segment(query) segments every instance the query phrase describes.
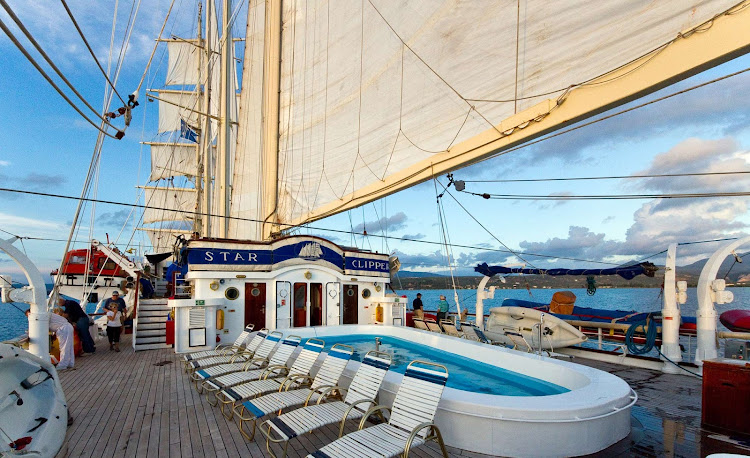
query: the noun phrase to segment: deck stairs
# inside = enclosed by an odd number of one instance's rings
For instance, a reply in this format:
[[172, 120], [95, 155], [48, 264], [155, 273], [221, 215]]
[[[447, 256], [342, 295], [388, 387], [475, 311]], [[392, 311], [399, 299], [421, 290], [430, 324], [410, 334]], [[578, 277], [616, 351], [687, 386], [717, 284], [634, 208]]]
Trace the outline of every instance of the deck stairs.
[[157, 299], [140, 299], [137, 312], [133, 325], [133, 347], [135, 351], [165, 348], [169, 348], [172, 346], [166, 344], [166, 328], [165, 324], [168, 315], [171, 310], [168, 306], [166, 297]]

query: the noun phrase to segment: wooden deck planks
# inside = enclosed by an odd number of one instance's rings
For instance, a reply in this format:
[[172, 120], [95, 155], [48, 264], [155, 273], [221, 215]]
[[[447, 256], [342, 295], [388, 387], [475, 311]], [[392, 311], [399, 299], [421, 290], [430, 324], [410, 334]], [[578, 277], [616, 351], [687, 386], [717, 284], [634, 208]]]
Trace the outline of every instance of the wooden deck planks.
[[[77, 370], [61, 372], [61, 378], [71, 412], [75, 420], [68, 430], [66, 443], [58, 457], [138, 456], [163, 458], [170, 457], [215, 457], [228, 458], [269, 456], [262, 435], [258, 432], [254, 441], [248, 442], [241, 435], [235, 422], [228, 420], [201, 395], [197, 393], [184, 372], [180, 357], [167, 348], [133, 353], [130, 335], [124, 335], [120, 353], [110, 352], [105, 340], [99, 340], [97, 354], [75, 360]], [[749, 450], [727, 443], [721, 436], [702, 430], [700, 426], [700, 403], [701, 383], [698, 379], [578, 359], [574, 361], [613, 373], [625, 379], [639, 394], [639, 401], [633, 410], [634, 430], [630, 437], [596, 456], [695, 456], [721, 451], [747, 454]], [[303, 457], [338, 437], [338, 425], [330, 425], [291, 441], [289, 448], [289, 457]], [[430, 443], [413, 451], [415, 457], [440, 457], [438, 445]], [[484, 457], [478, 454], [449, 447], [450, 456]], [[349, 421], [344, 432], [350, 432], [357, 428], [357, 422]]]

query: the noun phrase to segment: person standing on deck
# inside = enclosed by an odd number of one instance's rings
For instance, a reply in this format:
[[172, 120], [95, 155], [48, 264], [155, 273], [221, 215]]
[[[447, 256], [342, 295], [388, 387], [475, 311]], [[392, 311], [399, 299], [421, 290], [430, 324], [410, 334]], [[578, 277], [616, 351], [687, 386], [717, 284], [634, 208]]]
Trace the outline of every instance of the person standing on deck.
[[120, 335], [122, 325], [121, 321], [122, 313], [118, 309], [118, 305], [114, 302], [109, 305], [109, 309], [106, 314], [107, 318], [107, 334], [110, 345], [110, 349], [120, 353], [119, 345]]
[[[49, 313], [49, 330], [55, 333], [59, 345], [60, 353], [60, 359], [57, 365], [57, 370], [60, 371], [74, 368], [75, 358], [73, 330], [73, 326], [69, 323], [67, 319], [54, 313]], [[27, 318], [31, 311], [30, 309], [25, 312]]]
[[413, 302], [413, 316], [416, 318], [423, 319], [424, 317], [423, 305], [421, 297], [421, 293], [417, 293], [416, 297]]
[[438, 303], [437, 314], [437, 320], [439, 324], [443, 320], [447, 318], [447, 314], [449, 307], [449, 305], [444, 295], [440, 295], [440, 299]]
[[59, 296], [57, 302], [59, 306], [64, 308], [68, 316], [69, 321], [76, 326], [80, 337], [84, 353], [91, 353], [95, 352], [95, 345], [89, 331], [89, 317], [82, 309], [78, 302], [71, 300], [67, 300]]

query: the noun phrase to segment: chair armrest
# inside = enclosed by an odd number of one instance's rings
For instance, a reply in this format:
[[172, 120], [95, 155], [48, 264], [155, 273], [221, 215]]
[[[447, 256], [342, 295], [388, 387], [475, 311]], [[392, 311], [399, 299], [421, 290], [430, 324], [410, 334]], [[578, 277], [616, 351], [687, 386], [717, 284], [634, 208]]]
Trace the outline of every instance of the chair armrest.
[[[404, 456], [408, 456], [409, 451], [414, 440], [416, 438], [420, 431], [428, 427], [430, 427], [436, 431], [438, 438], [440, 434], [439, 430], [435, 424], [431, 422], [426, 422], [418, 425], [413, 429], [409, 437], [406, 442], [404, 450]], [[442, 442], [442, 438], [440, 441]]]
[[313, 394], [317, 393], [321, 393], [321, 397], [324, 391], [336, 389], [337, 387], [333, 385], [325, 385], [323, 386], [318, 387], [314, 390], [311, 390], [306, 399], [304, 405], [307, 406]]
[[291, 374], [286, 377], [279, 389], [279, 391], [288, 391], [292, 385], [300, 385], [307, 384], [311, 385], [313, 380], [314, 380], [312, 376], [301, 374]]
[[331, 387], [326, 387], [326, 389], [322, 392], [320, 397], [316, 403], [319, 404], [326, 398], [334, 391], [338, 391], [339, 393], [340, 394], [347, 391], [347, 390], [339, 386], [329, 386]]
[[264, 370], [264, 372], [260, 375], [259, 379], [265, 379], [273, 373], [281, 374], [284, 372], [288, 373], [289, 369], [284, 365], [280, 365], [273, 365], [267, 366]]
[[235, 362], [235, 360], [239, 357], [243, 357], [248, 359], [249, 360], [253, 357], [254, 353], [255, 352], [241, 351], [237, 351], [232, 357], [230, 360], [231, 362]]
[[381, 412], [385, 410], [390, 414], [391, 410], [388, 406], [382, 405], [376, 405], [368, 410], [362, 418], [359, 425], [359, 430], [363, 429], [366, 422], [373, 413], [377, 412]]

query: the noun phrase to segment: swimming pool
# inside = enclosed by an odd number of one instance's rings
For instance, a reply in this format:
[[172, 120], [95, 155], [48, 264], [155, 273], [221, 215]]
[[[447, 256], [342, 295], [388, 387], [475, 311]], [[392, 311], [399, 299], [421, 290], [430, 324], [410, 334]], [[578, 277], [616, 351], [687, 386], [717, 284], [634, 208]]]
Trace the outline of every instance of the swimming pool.
[[[283, 333], [323, 339], [328, 347], [337, 342], [354, 344], [360, 354], [374, 348], [375, 337], [380, 337], [384, 343], [380, 349], [386, 349], [395, 341], [406, 341], [406, 353], [397, 357], [396, 367], [387, 373], [378, 396], [378, 404], [392, 405], [404, 374], [398, 372], [402, 357], [408, 359], [415, 356], [413, 345], [419, 350], [426, 349], [427, 355], [419, 357], [430, 360], [445, 359], [465, 367], [449, 370], [449, 382], [444, 391], [434, 420], [441, 430], [446, 445], [495, 456], [576, 456], [596, 453], [626, 437], [630, 432], [630, 410], [638, 397], [623, 380], [609, 373], [572, 363], [410, 328], [372, 325], [343, 325], [332, 326], [284, 329]], [[450, 381], [459, 377], [468, 364], [469, 369], [491, 366], [489, 370], [493, 377], [497, 370], [510, 372], [524, 380], [536, 380], [563, 389], [558, 394], [528, 395], [492, 394], [481, 391], [468, 391]], [[344, 387], [348, 386], [360, 363], [352, 360], [348, 365], [340, 382]]]
[[[380, 350], [390, 354], [394, 358], [390, 369], [403, 374], [408, 364], [416, 358], [445, 365], [449, 373], [447, 386], [459, 390], [493, 395], [516, 396], [544, 396], [565, 393], [568, 389], [546, 381], [524, 375], [458, 355], [391, 336], [377, 336], [381, 339]], [[360, 334], [325, 338], [326, 349], [337, 343], [349, 345], [355, 349], [354, 359], [360, 361], [367, 352], [375, 349], [375, 339], [373, 335]]]

